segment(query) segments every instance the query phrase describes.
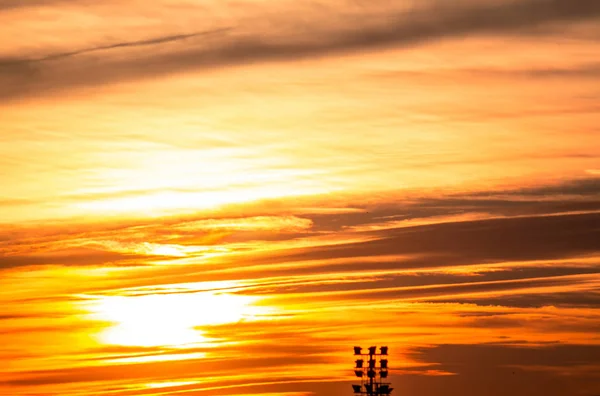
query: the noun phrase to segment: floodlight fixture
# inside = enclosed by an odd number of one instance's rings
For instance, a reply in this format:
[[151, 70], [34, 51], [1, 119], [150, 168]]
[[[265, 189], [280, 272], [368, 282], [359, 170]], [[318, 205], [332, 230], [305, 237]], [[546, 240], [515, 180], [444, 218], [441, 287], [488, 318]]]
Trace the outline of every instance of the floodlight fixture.
[[[360, 385], [353, 385], [354, 393], [358, 396], [381, 396], [390, 395], [392, 390], [390, 387], [391, 384], [385, 380], [389, 374], [388, 360], [386, 357], [388, 353], [388, 347], [384, 346], [379, 348], [375, 346], [370, 346], [363, 354], [363, 348], [355, 345], [354, 350], [355, 356], [359, 357], [355, 361], [354, 373], [361, 381]], [[382, 353], [377, 353], [379, 351]]]

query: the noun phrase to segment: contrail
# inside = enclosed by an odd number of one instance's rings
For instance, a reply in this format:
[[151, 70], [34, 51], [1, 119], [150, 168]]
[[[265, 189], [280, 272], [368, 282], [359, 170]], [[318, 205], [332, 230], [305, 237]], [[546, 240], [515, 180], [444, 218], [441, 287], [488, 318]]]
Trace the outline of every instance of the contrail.
[[30, 59], [20, 59], [0, 62], [0, 65], [13, 65], [37, 63], [62, 59], [90, 53], [95, 52], [121, 48], [137, 47], [163, 44], [201, 36], [205, 36], [220, 33], [230, 30], [232, 28], [221, 28], [212, 30], [187, 34], [183, 34], [159, 37], [150, 39], [118, 43], [81, 49], [73, 51], [51, 54], [43, 57]]

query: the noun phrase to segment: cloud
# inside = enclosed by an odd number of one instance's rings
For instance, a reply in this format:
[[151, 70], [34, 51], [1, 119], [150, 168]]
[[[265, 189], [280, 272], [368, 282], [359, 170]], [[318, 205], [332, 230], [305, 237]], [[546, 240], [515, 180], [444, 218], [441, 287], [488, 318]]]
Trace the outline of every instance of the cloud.
[[[67, 227], [51, 224], [44, 227], [8, 226], [0, 232], [1, 268], [13, 268], [18, 266], [52, 264], [73, 265], [136, 264], [140, 261], [178, 257], [187, 265], [202, 264], [204, 269], [213, 272], [204, 276], [218, 280], [233, 276], [225, 271], [234, 263], [238, 270], [250, 274], [262, 271], [264, 276], [298, 275], [331, 271], [398, 270], [437, 268], [458, 265], [477, 265], [510, 261], [549, 260], [597, 254], [598, 231], [594, 226], [600, 215], [599, 185], [597, 178], [567, 181], [561, 184], [506, 190], [453, 194], [440, 197], [405, 197], [394, 202], [391, 198], [372, 203], [362, 202], [358, 196], [353, 204], [359, 210], [304, 213], [302, 208], [263, 205], [259, 208], [237, 209], [234, 216], [221, 214], [105, 223], [89, 223], [71, 224]], [[222, 257], [216, 261], [204, 263], [204, 257], [215, 255]]]
[[[546, 81], [550, 79], [593, 79], [600, 76], [600, 64], [596, 62], [590, 62], [561, 67], [548, 65], [542, 67], [538, 66], [526, 68], [522, 67], [505, 67], [449, 68], [444, 68], [421, 70], [402, 69], [389, 71], [378, 71], [372, 74], [374, 77], [388, 79], [392, 81], [402, 78], [409, 78], [413, 81], [417, 81], [424, 84], [441, 78], [440, 83], [448, 82], [453, 84], [457, 84], [457, 80], [461, 81], [467, 78], [474, 81], [490, 81], [491, 79], [503, 83], [509, 80], [541, 80]], [[543, 111], [538, 111], [533, 114], [543, 114]]]
[[600, 219], [600, 213], [586, 213], [586, 214], [505, 218], [437, 224], [403, 228], [390, 229], [373, 233], [375, 239], [369, 241], [303, 249], [290, 250], [271, 258], [261, 258], [256, 261], [267, 262], [289, 262], [301, 260], [311, 260], [358, 257], [372, 257], [392, 255], [432, 255], [425, 259], [433, 266], [496, 262], [514, 260], [550, 259], [597, 253], [600, 233], [596, 225]]
[[[72, 266], [115, 265], [143, 265], [149, 257], [146, 255], [127, 254], [102, 250], [85, 248], [68, 249], [52, 252], [45, 252], [33, 254], [9, 255], [4, 255], [0, 254], [0, 270], [25, 266], [51, 265]], [[151, 256], [150, 257], [158, 258], [161, 256]]]
[[533, 216], [537, 215], [600, 211], [600, 179], [596, 177], [565, 180], [556, 183], [520, 188], [510, 187], [491, 190], [455, 193], [441, 196], [424, 196], [419, 192], [414, 192], [415, 197], [409, 192], [404, 193], [395, 201], [391, 198], [385, 198], [373, 204], [360, 203], [360, 197], [355, 197], [355, 206], [360, 207], [361, 211], [339, 214], [307, 214], [302, 216], [313, 220], [315, 231], [341, 231], [345, 228], [366, 229], [375, 225], [381, 228], [395, 228], [403, 223], [408, 226], [426, 223], [456, 222], [455, 221], [483, 219], [493, 217]]
[[[451, 4], [434, 1], [430, 7], [409, 12], [381, 13], [376, 23], [357, 24], [355, 19], [344, 20], [340, 15], [299, 15], [306, 20], [316, 20], [309, 30], [315, 33], [307, 34], [305, 28], [294, 32], [294, 26], [285, 19], [268, 19], [268, 25], [283, 28], [287, 22], [286, 30], [275, 29], [271, 31], [253, 30], [253, 26], [230, 26], [233, 30], [219, 38], [192, 44], [167, 52], [148, 51], [130, 58], [113, 59], [108, 55], [95, 59], [79, 58], [58, 62], [50, 60], [96, 51], [143, 45], [157, 45], [198, 35], [172, 35], [136, 42], [125, 41], [82, 50], [69, 51], [40, 58], [40, 62], [32, 64], [27, 58], [5, 58], [0, 64], [0, 80], [4, 85], [4, 92], [0, 92], [0, 96], [6, 99], [27, 95], [40, 95], [63, 89], [104, 84], [123, 80], [144, 79], [166, 74], [208, 68], [277, 60], [288, 60], [389, 47], [404, 47], [452, 37], [476, 34], [513, 34], [556, 24], [590, 20], [600, 17], [600, 3], [594, 0], [581, 0], [570, 2], [559, 0], [529, 0], [487, 4], [464, 2]], [[290, 9], [287, 15], [295, 15]], [[342, 19], [341, 23], [330, 22]]]
[[[434, 297], [436, 301], [476, 303], [482, 305], [529, 306], [541, 307], [549, 305], [574, 306], [595, 305], [600, 307], [599, 296], [589, 289], [595, 287], [590, 281], [597, 277], [600, 282], [600, 272], [595, 266], [583, 267], [562, 265], [557, 263], [554, 267], [531, 262], [531, 267], [520, 267], [517, 262], [495, 270], [478, 267], [470, 273], [453, 272], [449, 269], [436, 271], [403, 270], [393, 265], [380, 265], [376, 261], [355, 266], [351, 271], [345, 266], [323, 266], [312, 269], [312, 273], [299, 269], [305, 276], [294, 275], [295, 270], [281, 271], [285, 278], [276, 278], [269, 282], [248, 282], [248, 286], [238, 288], [238, 293], [246, 295], [280, 295], [285, 299], [285, 294], [312, 295], [317, 299], [319, 293], [329, 299], [328, 293], [345, 293], [350, 298], [382, 298], [385, 294], [392, 298], [412, 299], [426, 297]], [[554, 298], [547, 298], [542, 289], [563, 286], [588, 289], [553, 294]], [[504, 297], [499, 297], [493, 293], [520, 289], [522, 294]], [[460, 296], [466, 292], [477, 292], [478, 296]], [[376, 272], [376, 275], [368, 275], [369, 271]], [[487, 292], [491, 295], [481, 294]]]
[[[489, 345], [439, 345], [431, 347], [414, 349], [410, 355], [414, 360], [437, 364], [438, 369], [459, 374], [451, 377], [428, 377], [424, 378], [405, 376], [400, 380], [406, 393], [418, 393], [425, 396], [436, 395], [441, 393], [452, 394], [463, 394], [468, 389], [468, 395], [483, 394], [497, 396], [509, 394], [519, 396], [535, 394], [543, 383], [544, 393], [550, 396], [568, 395], [594, 395], [600, 393], [600, 366], [600, 348], [596, 345], [551, 345], [546, 347]], [[501, 386], [490, 386], [491, 383], [503, 384]]]
[[192, 256], [198, 258], [207, 254], [211, 255], [238, 250], [249, 250], [251, 246], [243, 246], [244, 242], [255, 240], [284, 240], [307, 235], [312, 225], [312, 220], [295, 216], [252, 216], [242, 217], [216, 216], [212, 218], [201, 216], [138, 221], [91, 224], [75, 224], [65, 227], [54, 224], [44, 227], [29, 227], [9, 226], [0, 230], [0, 269], [31, 265], [139, 265], [150, 260]]
[[14, 0], [0, 0], [0, 10], [14, 9], [18, 8], [27, 7], [32, 7], [41, 6], [52, 5], [71, 2], [75, 0]]
[[[562, 292], [567, 292], [573, 288], [582, 287], [595, 288], [598, 284], [598, 275], [575, 275], [573, 276], [537, 278], [535, 279], [518, 279], [503, 281], [477, 282], [467, 282], [455, 284], [442, 284], [427, 286], [397, 287], [382, 289], [370, 289], [365, 285], [364, 290], [355, 290], [347, 292], [339, 291], [328, 293], [314, 293], [311, 297], [312, 302], [333, 303], [342, 300], [366, 304], [377, 302], [381, 303], [393, 301], [397, 302], [432, 301], [454, 302], [454, 296], [467, 295], [481, 295], [479, 301], [485, 300], [486, 295], [506, 296], [517, 293], [524, 294]], [[306, 295], [298, 294], [281, 295], [265, 300], [284, 305], [293, 303], [300, 304], [306, 299]], [[539, 306], [548, 306], [552, 304], [539, 303], [540, 299], [538, 299]], [[455, 301], [460, 302], [460, 297]], [[465, 302], [469, 301], [468, 297]], [[500, 301], [499, 305], [503, 305]], [[483, 305], [491, 305], [487, 303]]]
[[533, 308], [545, 306], [564, 307], [600, 308], [600, 293], [592, 289], [587, 291], [576, 291], [528, 294], [527, 293], [519, 294], [496, 296], [472, 296], [464, 297], [458, 296], [445, 301], [470, 303], [482, 306], [488, 305], [513, 307], [528, 308]]
[[[583, 178], [563, 181], [552, 185], [548, 185], [522, 188], [506, 192], [506, 195], [517, 197], [550, 197], [555, 199], [565, 195], [570, 196], [591, 197], [600, 199], [600, 178], [596, 177], [589, 177], [587, 178]], [[474, 194], [474, 196], [488, 196], [494, 194], [489, 192], [485, 193]], [[504, 193], [500, 193], [500, 195], [504, 195]]]
[[229, 29], [217, 29], [213, 30], [186, 34], [180, 34], [149, 39], [126, 42], [120, 42], [112, 44], [86, 48], [68, 52], [58, 53], [44, 56], [40, 58], [28, 59], [20, 59], [12, 62], [9, 60], [4, 63], [0, 63], [0, 67], [4, 66], [9, 68], [21, 65], [25, 65], [58, 60], [87, 54], [95, 52], [134, 47], [143, 47], [176, 42], [192, 38], [225, 32]]
[[[222, 358], [204, 359], [200, 360], [196, 359], [162, 362], [138, 363], [129, 364], [125, 374], [122, 367], [118, 365], [108, 366], [88, 366], [64, 369], [31, 371], [19, 379], [8, 381], [4, 385], [34, 385], [70, 383], [96, 381], [127, 380], [146, 381], [151, 380], [156, 381], [167, 380], [183, 376], [197, 374], [197, 367], [200, 361], [203, 367], [203, 375], [213, 380], [207, 380], [200, 389], [213, 387], [219, 385], [247, 384], [264, 380], [260, 373], [267, 368], [280, 368], [280, 375], [285, 375], [285, 365], [296, 364], [313, 364], [326, 363], [328, 358], [308, 355], [295, 355], [282, 353], [269, 356], [248, 356], [226, 361]], [[219, 378], [235, 371], [249, 374], [238, 379], [234, 377], [224, 381]], [[194, 354], [194, 349], [184, 349], [182, 354]], [[253, 381], [248, 377], [255, 377]], [[287, 382], [283, 378], [281, 382]]]

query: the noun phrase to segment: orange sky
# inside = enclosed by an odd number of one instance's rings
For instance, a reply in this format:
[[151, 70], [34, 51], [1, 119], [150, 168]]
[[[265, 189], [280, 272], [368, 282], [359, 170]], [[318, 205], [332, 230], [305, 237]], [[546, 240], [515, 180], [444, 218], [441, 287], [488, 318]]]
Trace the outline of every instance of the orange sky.
[[600, 102], [600, 3], [596, 0], [329, 1], [281, 0], [106, 0], [0, 0], [0, 51], [0, 395], [212, 395], [317, 396], [351, 394], [353, 345], [389, 345], [394, 394], [523, 396], [533, 394], [590, 396], [600, 394]]

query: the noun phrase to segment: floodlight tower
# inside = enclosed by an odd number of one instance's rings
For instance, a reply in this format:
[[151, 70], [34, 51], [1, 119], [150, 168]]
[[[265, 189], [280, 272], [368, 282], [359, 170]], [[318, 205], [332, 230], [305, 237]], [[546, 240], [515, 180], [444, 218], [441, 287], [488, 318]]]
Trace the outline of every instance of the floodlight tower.
[[358, 357], [354, 371], [356, 376], [361, 378], [361, 384], [352, 384], [354, 395], [369, 396], [390, 395], [393, 389], [389, 386], [392, 384], [384, 381], [388, 376], [388, 346], [380, 346], [378, 354], [376, 345], [368, 348], [368, 353], [362, 353], [362, 348], [358, 346], [354, 346], [354, 356]]

